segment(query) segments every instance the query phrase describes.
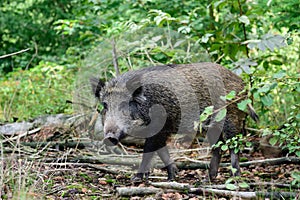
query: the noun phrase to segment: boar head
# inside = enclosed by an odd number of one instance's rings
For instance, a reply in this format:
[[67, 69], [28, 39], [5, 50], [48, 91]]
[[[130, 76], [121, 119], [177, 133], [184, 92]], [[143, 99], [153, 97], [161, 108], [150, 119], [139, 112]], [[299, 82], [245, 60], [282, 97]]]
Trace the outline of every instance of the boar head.
[[143, 92], [143, 88], [141, 85], [133, 84], [137, 81], [126, 81], [118, 80], [118, 78], [113, 79], [110, 81], [105, 83], [97, 78], [90, 78], [92, 89], [94, 94], [99, 100], [103, 106], [101, 113], [103, 126], [104, 136], [104, 143], [111, 146], [120, 143], [118, 142], [129, 134], [127, 133], [140, 132], [145, 132], [145, 130], [142, 131], [140, 128], [150, 123], [149, 110], [149, 103], [148, 99], [144, 96]]

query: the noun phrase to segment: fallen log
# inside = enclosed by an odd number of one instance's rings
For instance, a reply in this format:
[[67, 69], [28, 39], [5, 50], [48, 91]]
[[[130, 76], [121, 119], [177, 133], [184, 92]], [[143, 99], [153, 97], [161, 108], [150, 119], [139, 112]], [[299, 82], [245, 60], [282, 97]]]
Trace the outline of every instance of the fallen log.
[[[240, 166], [243, 167], [248, 167], [251, 165], [270, 165], [289, 164], [300, 164], [300, 158], [296, 157], [281, 157], [279, 158], [273, 158], [261, 160], [256, 160], [245, 162], [240, 162]], [[199, 161], [195, 162], [175, 162], [178, 168], [181, 169], [207, 169], [209, 166], [209, 162], [207, 161]], [[231, 165], [230, 163], [220, 163], [220, 166], [223, 167], [227, 167]]]
[[297, 195], [297, 193], [291, 192], [282, 192], [278, 191], [270, 192], [253, 192], [235, 191], [223, 190], [211, 188], [203, 188], [199, 187], [201, 188], [192, 188], [188, 191], [195, 194], [203, 195], [204, 194], [208, 195], [209, 194], [213, 194], [218, 196], [233, 197], [237, 197], [243, 199], [252, 199], [265, 198], [278, 199], [282, 199], [289, 198], [287, 199], [295, 198]]
[[141, 195], [139, 196], [154, 194], [158, 193], [163, 192], [163, 190], [159, 188], [151, 187], [119, 187], [115, 189], [117, 190], [116, 191], [119, 196], [128, 196]]
[[181, 190], [188, 190], [190, 189], [190, 185], [187, 183], [170, 182], [169, 182], [149, 182], [149, 184], [155, 187], [164, 188], [170, 189]]

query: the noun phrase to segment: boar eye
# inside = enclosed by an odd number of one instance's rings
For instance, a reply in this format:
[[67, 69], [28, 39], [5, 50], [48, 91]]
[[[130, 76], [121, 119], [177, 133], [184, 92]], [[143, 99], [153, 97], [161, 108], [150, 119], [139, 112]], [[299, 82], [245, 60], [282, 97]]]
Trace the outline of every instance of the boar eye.
[[106, 102], [102, 102], [103, 109], [106, 110], [108, 109], [108, 106]]

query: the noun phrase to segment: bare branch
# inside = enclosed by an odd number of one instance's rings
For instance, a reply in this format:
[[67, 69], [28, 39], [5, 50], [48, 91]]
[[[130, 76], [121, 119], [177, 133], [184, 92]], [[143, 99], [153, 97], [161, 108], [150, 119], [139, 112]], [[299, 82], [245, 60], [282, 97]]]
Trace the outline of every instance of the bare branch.
[[112, 39], [112, 48], [113, 64], [116, 72], [116, 76], [119, 76], [120, 74], [118, 62], [117, 52], [116, 51], [116, 46], [115, 41], [116, 40]]
[[30, 48], [25, 49], [21, 50], [20, 51], [8, 54], [0, 56], [0, 60], [1, 59], [13, 56], [19, 54], [26, 52], [30, 50]]

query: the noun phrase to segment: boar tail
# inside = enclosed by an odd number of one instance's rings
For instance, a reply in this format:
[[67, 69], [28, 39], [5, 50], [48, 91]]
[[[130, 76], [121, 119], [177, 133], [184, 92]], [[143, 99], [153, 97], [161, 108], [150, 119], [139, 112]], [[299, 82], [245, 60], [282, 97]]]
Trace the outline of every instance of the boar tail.
[[251, 104], [247, 104], [248, 109], [250, 117], [256, 122], [259, 122], [259, 118]]

